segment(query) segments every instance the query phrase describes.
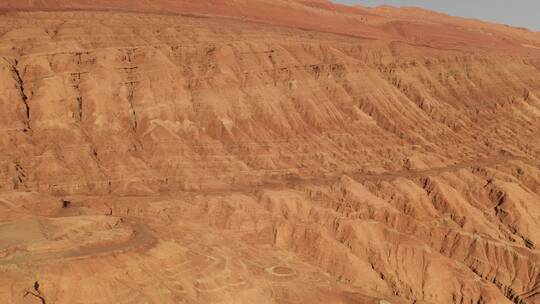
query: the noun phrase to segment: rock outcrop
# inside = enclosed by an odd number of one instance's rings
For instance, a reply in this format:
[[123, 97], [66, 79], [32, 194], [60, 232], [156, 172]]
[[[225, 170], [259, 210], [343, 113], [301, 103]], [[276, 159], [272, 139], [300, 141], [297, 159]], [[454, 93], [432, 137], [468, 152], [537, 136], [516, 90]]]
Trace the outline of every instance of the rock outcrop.
[[0, 5], [0, 256], [0, 297], [7, 303], [388, 303], [540, 303], [540, 76], [540, 34], [521, 29], [458, 18], [415, 9], [345, 7], [324, 1], [131, 1], [40, 1], [3, 1]]

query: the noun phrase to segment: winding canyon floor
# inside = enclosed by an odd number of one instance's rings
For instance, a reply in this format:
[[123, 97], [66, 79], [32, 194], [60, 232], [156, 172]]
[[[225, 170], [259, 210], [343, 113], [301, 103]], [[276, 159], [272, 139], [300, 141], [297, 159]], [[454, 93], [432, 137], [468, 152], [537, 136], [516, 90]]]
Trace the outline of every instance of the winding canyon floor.
[[[60, 1], [9, 2], [0, 5], [0, 247], [0, 303], [394, 303], [540, 303], [540, 34], [412, 9], [343, 7], [323, 1], [259, 1], [155, 2], [151, 8], [142, 2], [120, 10], [116, 1], [76, 2], [63, 6]], [[260, 10], [284, 13], [271, 20]]]

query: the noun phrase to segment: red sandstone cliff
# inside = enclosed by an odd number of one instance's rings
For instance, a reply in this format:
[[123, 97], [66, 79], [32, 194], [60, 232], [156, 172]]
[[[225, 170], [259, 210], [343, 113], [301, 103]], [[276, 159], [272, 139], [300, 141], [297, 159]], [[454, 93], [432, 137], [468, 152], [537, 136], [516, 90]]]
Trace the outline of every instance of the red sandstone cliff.
[[323, 1], [52, 1], [0, 2], [0, 274], [0, 297], [11, 303], [85, 303], [202, 303], [217, 302], [240, 303], [412, 303], [538, 303], [540, 222], [540, 35], [526, 30], [448, 16], [417, 9], [346, 7]]

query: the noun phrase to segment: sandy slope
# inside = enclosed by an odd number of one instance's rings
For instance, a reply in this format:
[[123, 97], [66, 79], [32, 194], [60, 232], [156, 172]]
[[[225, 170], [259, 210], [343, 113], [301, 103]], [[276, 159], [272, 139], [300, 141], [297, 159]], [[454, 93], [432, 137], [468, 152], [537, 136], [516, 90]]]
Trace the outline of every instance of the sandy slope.
[[539, 303], [540, 179], [540, 37], [537, 33], [414, 9], [352, 8], [321, 1], [111, 1], [41, 1], [3, 1], [0, 5], [0, 217], [0, 299], [12, 303]]

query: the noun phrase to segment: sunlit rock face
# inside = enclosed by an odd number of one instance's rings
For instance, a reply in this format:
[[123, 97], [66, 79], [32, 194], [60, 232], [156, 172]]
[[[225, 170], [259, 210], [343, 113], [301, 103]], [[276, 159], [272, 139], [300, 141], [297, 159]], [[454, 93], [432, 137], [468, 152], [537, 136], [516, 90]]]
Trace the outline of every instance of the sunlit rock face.
[[8, 303], [539, 303], [540, 241], [540, 33], [413, 9], [346, 7], [323, 1], [106, 1], [9, 1], [0, 2], [0, 299]]

